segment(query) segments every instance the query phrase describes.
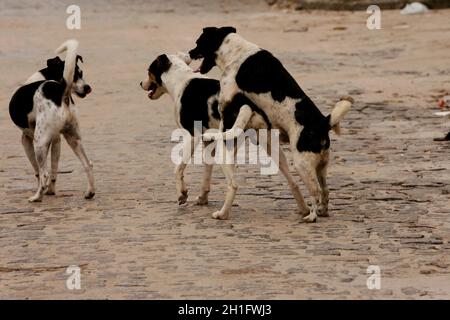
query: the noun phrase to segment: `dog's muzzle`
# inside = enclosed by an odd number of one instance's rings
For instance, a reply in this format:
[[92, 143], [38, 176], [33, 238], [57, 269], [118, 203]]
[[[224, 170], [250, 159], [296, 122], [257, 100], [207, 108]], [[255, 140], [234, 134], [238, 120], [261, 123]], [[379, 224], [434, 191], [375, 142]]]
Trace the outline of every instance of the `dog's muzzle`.
[[189, 55], [191, 59], [196, 60], [201, 59], [203, 56], [198, 52], [198, 48], [195, 48], [189, 51]]

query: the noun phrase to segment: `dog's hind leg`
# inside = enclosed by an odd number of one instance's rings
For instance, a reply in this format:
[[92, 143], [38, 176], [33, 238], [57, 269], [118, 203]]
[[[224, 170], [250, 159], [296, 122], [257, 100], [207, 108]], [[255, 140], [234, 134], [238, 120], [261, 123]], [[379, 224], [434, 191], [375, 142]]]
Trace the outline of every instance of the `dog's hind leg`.
[[34, 149], [33, 140], [33, 139], [24, 133], [22, 135], [22, 144], [24, 148], [26, 154], [34, 170], [37, 180], [38, 184], [40, 183], [39, 174], [39, 170]]
[[174, 173], [175, 175], [176, 185], [178, 204], [183, 205], [187, 202], [188, 196], [188, 190], [185, 183], [184, 178], [184, 172], [187, 165], [191, 159], [199, 140], [191, 136], [190, 141], [185, 141], [183, 147], [183, 158], [181, 163], [176, 166]]
[[304, 221], [309, 222], [315, 222], [317, 218], [319, 212], [323, 212], [322, 190], [318, 178], [316, 169], [320, 161], [320, 155], [316, 153], [310, 152], [301, 152], [294, 151], [294, 164], [299, 174], [306, 186], [312, 199], [312, 207], [309, 214], [303, 218]]
[[48, 184], [47, 190], [45, 192], [46, 195], [55, 195], [55, 187], [57, 176], [58, 166], [60, 157], [61, 145], [61, 139], [59, 134], [52, 140], [51, 147], [51, 165], [50, 180]]
[[213, 165], [209, 164], [205, 164], [204, 167], [204, 172], [203, 177], [202, 188], [200, 196], [197, 197], [196, 204], [199, 205], [204, 205], [208, 204], [208, 195], [210, 191], [211, 178], [213, 169]]
[[[210, 190], [211, 179], [213, 170], [213, 165], [210, 159], [207, 158], [206, 149], [207, 148], [215, 145], [208, 143], [210, 142], [204, 142], [203, 145], [205, 149], [203, 155], [204, 165], [203, 182], [202, 180], [201, 194], [197, 197], [196, 202], [197, 205], [204, 205], [208, 204], [208, 197]], [[215, 156], [215, 150], [211, 150], [211, 156]]]
[[327, 169], [329, 161], [329, 150], [326, 151], [325, 150], [319, 165], [316, 170], [320, 186], [321, 186], [322, 194], [322, 203], [321, 210], [318, 211], [318, 215], [321, 216], [329, 216], [328, 210], [329, 196], [329, 190], [327, 184], [326, 177], [327, 173]]
[[64, 136], [67, 142], [82, 164], [85, 171], [87, 175], [88, 181], [88, 186], [87, 190], [83, 196], [87, 199], [92, 199], [95, 195], [94, 179], [93, 170], [93, 164], [89, 160], [85, 152], [81, 142], [81, 138], [79, 133], [78, 128], [73, 128], [73, 129], [64, 133]]
[[51, 135], [37, 125], [36, 128], [34, 143], [34, 151], [36, 156], [36, 160], [39, 170], [39, 181], [37, 190], [34, 196], [29, 198], [29, 202], [38, 202], [42, 201], [43, 194], [47, 186], [48, 179], [47, 164], [47, 159], [49, 148], [51, 141]]

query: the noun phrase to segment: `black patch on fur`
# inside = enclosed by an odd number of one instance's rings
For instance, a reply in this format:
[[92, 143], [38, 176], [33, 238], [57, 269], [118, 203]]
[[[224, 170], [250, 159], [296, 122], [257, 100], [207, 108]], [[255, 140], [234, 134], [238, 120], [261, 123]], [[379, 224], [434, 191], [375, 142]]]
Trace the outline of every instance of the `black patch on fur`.
[[320, 111], [315, 104], [311, 101], [309, 97], [305, 96], [301, 101], [296, 104], [295, 119], [304, 127], [297, 143], [297, 148], [299, 152], [309, 151], [310, 152], [319, 153], [323, 150], [329, 149], [330, 145], [329, 132], [331, 128], [330, 123], [330, 116], [325, 117]]
[[181, 98], [180, 122], [183, 128], [189, 131], [191, 135], [194, 135], [194, 121], [201, 121], [204, 128], [209, 129], [208, 99], [211, 97], [218, 94], [220, 90], [220, 85], [219, 81], [212, 79], [205, 79], [193, 78], [188, 84], [185, 89]]
[[161, 54], [163, 55], [158, 56], [156, 60], [152, 62], [152, 63], [149, 68], [149, 72], [151, 72], [155, 77], [155, 79], [160, 86], [162, 85], [161, 75], [165, 72], [169, 70], [171, 63], [166, 54]]
[[62, 83], [51, 81], [45, 82], [42, 87], [42, 89], [44, 97], [50, 100], [56, 105], [60, 107], [62, 103], [62, 100], [65, 88], [65, 82], [63, 79]]
[[39, 72], [43, 75], [46, 80], [52, 80], [59, 81], [63, 78], [64, 64], [65, 66], [64, 61], [62, 61], [59, 57], [55, 57], [55, 58], [47, 60], [47, 68], [41, 69]]
[[212, 106], [212, 115], [215, 119], [220, 120], [220, 114], [218, 106], [218, 100], [214, 100]]
[[265, 50], [261, 50], [245, 60], [240, 67], [236, 76], [236, 81], [239, 87], [244, 91], [258, 94], [270, 92], [274, 100], [281, 102], [287, 97], [295, 99], [303, 98], [305, 94], [295, 80], [284, 67], [278, 59], [274, 57], [271, 53]]
[[223, 27], [219, 28], [215, 27], [208, 27], [204, 28], [202, 33], [196, 42], [197, 47], [189, 51], [190, 59], [197, 59], [204, 58], [204, 59], [200, 68], [200, 72], [204, 74], [210, 71], [216, 64], [217, 51], [220, 47], [224, 41], [225, 37], [231, 33], [236, 33], [236, 29], [233, 27]]
[[242, 93], [238, 93], [233, 97], [232, 101], [227, 104], [224, 109], [222, 113], [224, 127], [223, 128], [224, 131], [231, 129], [236, 121], [238, 115], [241, 107], [244, 105], [248, 105], [253, 111], [259, 113], [263, 118], [267, 124], [270, 130], [271, 126], [270, 122], [266, 114], [258, 107], [244, 95]]
[[[47, 60], [47, 68], [41, 69], [39, 72], [43, 75], [46, 80], [54, 80], [60, 82], [63, 78], [63, 74], [64, 70], [65, 62], [58, 57]], [[74, 77], [73, 81], [75, 82], [83, 78], [83, 71], [79, 68], [78, 64], [75, 64]], [[83, 62], [83, 57], [77, 54], [76, 62], [80, 61]]]
[[16, 91], [11, 99], [9, 106], [9, 110], [10, 116], [15, 125], [19, 127], [24, 129], [29, 127], [28, 119], [28, 115], [33, 109], [33, 101], [36, 91], [39, 87], [44, 81], [39, 81], [21, 87]]

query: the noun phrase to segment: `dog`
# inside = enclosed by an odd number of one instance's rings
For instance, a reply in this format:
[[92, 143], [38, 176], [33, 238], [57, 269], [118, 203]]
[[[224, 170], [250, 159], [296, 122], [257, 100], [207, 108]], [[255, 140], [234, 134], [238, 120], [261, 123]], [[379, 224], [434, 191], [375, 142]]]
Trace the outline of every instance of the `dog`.
[[[174, 55], [162, 54], [153, 61], [148, 69], [148, 76], [140, 85], [143, 90], [148, 91], [148, 97], [153, 100], [159, 99], [163, 94], [168, 93], [175, 102], [175, 112], [177, 126], [188, 131], [192, 138], [188, 142], [186, 155], [191, 156], [197, 144], [204, 141], [195, 140], [194, 121], [201, 121], [203, 126], [202, 132], [212, 129], [217, 129], [228, 132], [234, 132], [237, 126], [244, 128], [270, 129], [266, 115], [249, 100], [242, 95], [236, 95], [225, 112], [221, 114], [218, 109], [218, 102], [220, 91], [220, 82], [195, 72], [190, 68], [191, 59], [188, 54], [180, 52]], [[176, 186], [179, 205], [185, 204], [188, 197], [188, 191], [184, 181], [184, 172], [188, 159], [184, 159], [182, 163], [176, 166], [175, 171]], [[195, 202], [199, 205], [204, 205], [208, 203], [208, 195], [210, 191], [210, 184], [213, 165], [206, 163], [201, 191]], [[286, 158], [279, 149], [279, 157], [284, 165], [281, 169], [291, 187], [295, 198], [303, 201], [300, 191], [289, 171]], [[228, 179], [228, 191], [223, 210], [213, 212], [212, 217], [223, 219], [228, 218], [221, 214], [224, 210], [230, 210], [234, 199], [236, 189], [235, 185], [231, 184], [232, 180]], [[236, 119], [242, 108], [250, 110], [244, 124], [239, 124], [241, 120]], [[225, 174], [234, 169], [234, 165], [224, 163], [222, 167]], [[228, 138], [237, 138], [233, 136]]]
[[[244, 95], [262, 110], [268, 116], [271, 127], [280, 130], [282, 136], [287, 136], [293, 156], [295, 167], [306, 186], [312, 199], [312, 205], [309, 209], [304, 203], [299, 202], [299, 211], [305, 222], [315, 222], [318, 216], [328, 216], [329, 191], [326, 181], [326, 176], [330, 153], [330, 145], [329, 130], [340, 132], [340, 122], [351, 108], [353, 102], [351, 98], [343, 99], [336, 104], [330, 115], [324, 116], [318, 108], [300, 87], [278, 59], [269, 52], [250, 42], [238, 35], [234, 27], [206, 27], [196, 42], [196, 47], [189, 51], [190, 59], [203, 59], [198, 71], [202, 74], [208, 73], [216, 64], [222, 72], [219, 102], [219, 112], [225, 112], [235, 95]], [[244, 118], [249, 111], [243, 108], [236, 119]], [[229, 212], [223, 211], [218, 214], [219, 218], [228, 216]], [[229, 172], [228, 178], [232, 180], [231, 184], [235, 185], [233, 173]], [[215, 135], [209, 135], [208, 138], [214, 139]]]
[[[22, 143], [26, 154], [35, 172], [38, 182], [37, 192], [29, 199], [30, 203], [42, 201], [43, 195], [54, 195], [61, 147], [61, 133], [80, 160], [87, 174], [88, 180], [88, 188], [84, 196], [88, 199], [94, 198], [95, 192], [93, 170], [93, 165], [88, 159], [82, 145], [75, 106], [72, 97], [72, 93], [81, 98], [86, 97], [92, 90], [91, 86], [87, 84], [83, 78], [83, 72], [78, 65], [79, 61], [83, 62], [83, 58], [77, 54], [79, 43], [75, 40], [68, 40], [56, 50], [57, 55], [66, 52], [66, 58], [64, 62], [58, 57], [47, 60], [47, 67], [35, 73], [15, 91], [9, 105], [10, 116], [15, 125], [22, 130]], [[49, 175], [47, 168], [47, 155], [51, 147], [51, 169]]]

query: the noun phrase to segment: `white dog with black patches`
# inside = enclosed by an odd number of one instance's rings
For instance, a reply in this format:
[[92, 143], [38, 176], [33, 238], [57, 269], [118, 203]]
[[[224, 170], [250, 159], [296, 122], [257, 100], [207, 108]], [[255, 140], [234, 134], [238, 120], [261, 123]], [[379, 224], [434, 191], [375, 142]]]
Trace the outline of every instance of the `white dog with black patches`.
[[[88, 159], [81, 143], [81, 139], [76, 112], [72, 97], [72, 92], [82, 98], [91, 92], [91, 87], [84, 82], [82, 70], [78, 66], [78, 61], [82, 61], [82, 57], [77, 55], [78, 45], [77, 40], [68, 40], [57, 49], [57, 55], [66, 52], [66, 60], [62, 61], [59, 57], [47, 60], [47, 68], [41, 70], [32, 75], [14, 94], [10, 102], [9, 110], [12, 121], [22, 130], [22, 143], [26, 154], [35, 172], [38, 182], [36, 194], [29, 198], [29, 202], [37, 202], [42, 200], [44, 194], [54, 195], [60, 154], [61, 141], [60, 134], [64, 136], [69, 145], [80, 160], [87, 174], [88, 180], [88, 188], [85, 194], [86, 199], [94, 198], [95, 192], [92, 164]], [[51, 145], [51, 170], [49, 175], [47, 168], [47, 157]]]
[[[192, 137], [184, 155], [191, 156], [200, 140], [194, 140], [194, 121], [201, 121], [203, 126], [202, 130], [217, 129], [222, 125], [225, 130], [234, 130], [244, 128], [270, 129], [266, 115], [249, 100], [242, 95], [236, 95], [227, 108], [222, 122], [218, 107], [218, 102], [220, 90], [220, 84], [218, 80], [208, 78], [193, 71], [189, 66], [191, 60], [187, 54], [179, 53], [175, 55], [163, 54], [153, 61], [148, 69], [148, 77], [141, 84], [142, 89], [148, 92], [148, 97], [153, 100], [157, 99], [165, 93], [169, 94], [175, 102], [175, 116], [178, 127], [187, 130]], [[234, 171], [234, 164], [222, 163], [222, 169], [227, 177], [228, 187], [228, 192], [222, 209], [213, 213], [213, 217], [223, 219], [227, 218], [221, 213], [225, 211], [229, 213], [234, 199], [236, 187], [229, 176], [229, 172]], [[175, 167], [175, 175], [178, 201], [180, 205], [186, 203], [188, 195], [188, 191], [184, 181], [184, 172], [188, 158]], [[285, 176], [297, 201], [304, 205], [303, 198], [289, 171], [288, 164], [283, 152], [279, 148], [280, 169]], [[212, 164], [205, 164], [205, 168], [201, 193], [197, 200], [198, 205], [208, 204], [208, 194], [210, 190], [211, 173], [213, 168]], [[248, 111], [244, 118], [237, 119], [239, 112], [243, 108]], [[265, 146], [269, 152], [272, 146]]]
[[[280, 61], [267, 51], [237, 35], [234, 27], [210, 27], [205, 29], [196, 42], [197, 46], [189, 52], [191, 59], [203, 59], [199, 71], [203, 74], [208, 72], [216, 65], [222, 70], [221, 89], [219, 100], [219, 110], [223, 115], [236, 95], [242, 95], [249, 99], [266, 114], [272, 128], [279, 129], [282, 135], [288, 137], [296, 169], [308, 189], [313, 201], [311, 209], [307, 207], [303, 201], [296, 201], [299, 205], [299, 213], [303, 215], [305, 221], [310, 222], [316, 221], [317, 216], [328, 216], [329, 193], [326, 181], [327, 168], [329, 161], [329, 150], [330, 144], [329, 131], [333, 130], [339, 134], [339, 123], [350, 109], [353, 102], [351, 97], [338, 102], [330, 115], [325, 117], [283, 66]], [[237, 119], [248, 119], [249, 108], [241, 108]], [[217, 214], [217, 218], [228, 218], [229, 211], [225, 208]], [[212, 134], [206, 134], [207, 139], [222, 139], [222, 135]], [[229, 184], [237, 187], [231, 170], [226, 177], [234, 181]]]

